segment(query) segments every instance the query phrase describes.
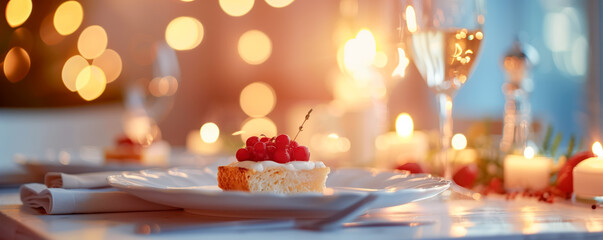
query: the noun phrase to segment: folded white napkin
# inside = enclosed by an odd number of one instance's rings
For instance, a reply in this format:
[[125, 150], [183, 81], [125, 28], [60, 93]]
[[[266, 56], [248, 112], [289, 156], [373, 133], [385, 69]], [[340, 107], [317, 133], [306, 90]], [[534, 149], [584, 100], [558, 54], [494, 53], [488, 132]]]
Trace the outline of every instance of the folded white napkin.
[[[33, 183], [21, 185], [20, 194], [21, 200], [25, 206], [36, 208], [41, 208], [45, 213], [50, 214], [94, 213], [107, 212], [151, 211], [177, 209], [175, 208], [161, 205], [146, 201], [128, 193], [112, 188], [97, 188], [107, 186], [106, 177], [115, 173], [103, 172], [104, 173], [81, 174], [76, 175], [57, 173], [50, 173], [45, 176], [46, 184]], [[45, 185], [54, 186], [49, 188]], [[54, 188], [60, 186], [64, 188]]]
[[92, 188], [109, 187], [106, 178], [109, 176], [114, 175], [121, 174], [121, 172], [101, 172], [78, 174], [69, 174], [57, 172], [50, 172], [45, 175], [45, 183], [47, 187], [52, 188], [76, 189], [83, 188]]

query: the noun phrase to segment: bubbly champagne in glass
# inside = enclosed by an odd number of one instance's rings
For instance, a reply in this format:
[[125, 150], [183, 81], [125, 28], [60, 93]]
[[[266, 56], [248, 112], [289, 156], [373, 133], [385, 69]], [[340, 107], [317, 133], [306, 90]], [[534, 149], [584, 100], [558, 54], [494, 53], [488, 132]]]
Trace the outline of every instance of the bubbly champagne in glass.
[[411, 47], [414, 60], [419, 72], [426, 81], [428, 86], [435, 92], [450, 92], [451, 95], [466, 82], [478, 55], [483, 34], [480, 30], [454, 29], [449, 30], [421, 31], [413, 33], [407, 40], [407, 44]]

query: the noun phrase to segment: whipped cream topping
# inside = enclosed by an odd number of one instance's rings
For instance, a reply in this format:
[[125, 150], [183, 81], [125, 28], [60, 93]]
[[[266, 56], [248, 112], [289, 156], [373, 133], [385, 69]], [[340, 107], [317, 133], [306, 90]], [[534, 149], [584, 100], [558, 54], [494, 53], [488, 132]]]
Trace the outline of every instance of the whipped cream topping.
[[231, 166], [235, 167], [239, 167], [248, 169], [252, 169], [260, 172], [267, 168], [276, 167], [283, 167], [289, 170], [295, 171], [298, 170], [311, 170], [315, 168], [324, 168], [326, 167], [324, 163], [320, 161], [293, 161], [283, 164], [272, 161], [263, 161], [259, 162], [251, 161], [238, 161], [231, 164]]

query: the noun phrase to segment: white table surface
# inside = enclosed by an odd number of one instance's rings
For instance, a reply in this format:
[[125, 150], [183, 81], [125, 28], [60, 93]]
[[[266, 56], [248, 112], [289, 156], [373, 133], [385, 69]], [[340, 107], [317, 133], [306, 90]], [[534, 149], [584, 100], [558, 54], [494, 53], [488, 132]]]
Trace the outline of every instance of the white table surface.
[[153, 235], [137, 235], [134, 230], [138, 223], [191, 223], [207, 221], [207, 217], [195, 215], [182, 211], [169, 211], [87, 214], [57, 215], [44, 215], [33, 209], [22, 207], [18, 195], [18, 189], [14, 188], [0, 189], [0, 239], [22, 238], [75, 239], [196, 239], [247, 240], [284, 239], [288, 240], [301, 239], [344, 239], [348, 240], [361, 239], [402, 239], [421, 238], [430, 239], [453, 238], [522, 239], [603, 239], [603, 209], [592, 210], [587, 204], [572, 205], [568, 202], [559, 202], [552, 204], [538, 202], [534, 199], [521, 199], [510, 201], [497, 198], [479, 201], [467, 200], [456, 200], [442, 201], [438, 199], [430, 200], [374, 211], [362, 217], [366, 219], [385, 219], [397, 221], [429, 223], [424, 225], [414, 226], [367, 227], [346, 228], [327, 232], [319, 232], [291, 229], [254, 230], [242, 231], [195, 231], [164, 233]]

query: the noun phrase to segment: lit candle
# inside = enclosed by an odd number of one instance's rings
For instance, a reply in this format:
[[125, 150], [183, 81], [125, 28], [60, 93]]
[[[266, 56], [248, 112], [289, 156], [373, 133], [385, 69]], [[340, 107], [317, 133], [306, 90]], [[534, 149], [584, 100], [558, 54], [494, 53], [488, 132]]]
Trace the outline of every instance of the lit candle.
[[414, 124], [412, 119], [408, 113], [403, 113], [398, 115], [396, 122], [396, 132], [389, 132], [379, 136], [374, 143], [377, 150], [376, 166], [380, 168], [389, 168], [396, 167], [410, 161], [423, 162], [427, 155], [428, 149], [428, 138], [425, 133], [418, 131], [414, 131]]
[[220, 135], [218, 126], [214, 123], [208, 122], [201, 127], [199, 131], [192, 131], [188, 134], [186, 143], [188, 151], [195, 153], [202, 154], [215, 154], [220, 151], [222, 146], [222, 142], [218, 135]]
[[603, 196], [603, 148], [600, 142], [595, 142], [592, 147], [592, 151], [597, 157], [589, 158], [580, 162], [573, 170], [573, 184], [574, 192], [578, 197], [583, 198], [593, 198], [599, 196]]
[[524, 156], [516, 155], [508, 155], [504, 160], [504, 186], [509, 191], [516, 191], [525, 189], [538, 190], [543, 190], [548, 186], [552, 164], [552, 160], [545, 157], [534, 157], [534, 149], [528, 146], [524, 151]]

